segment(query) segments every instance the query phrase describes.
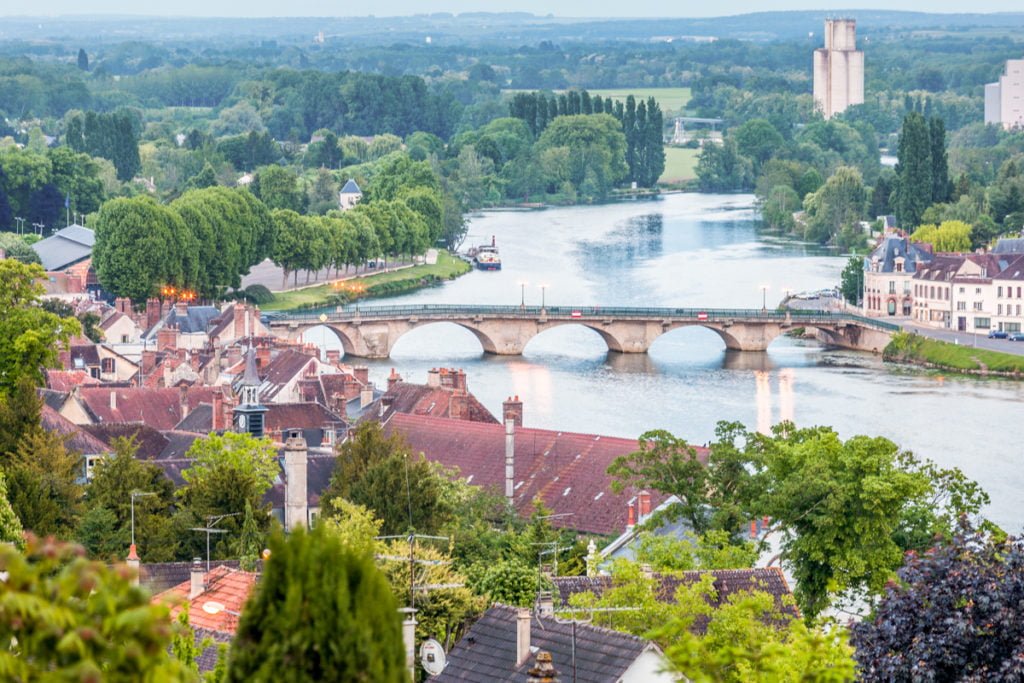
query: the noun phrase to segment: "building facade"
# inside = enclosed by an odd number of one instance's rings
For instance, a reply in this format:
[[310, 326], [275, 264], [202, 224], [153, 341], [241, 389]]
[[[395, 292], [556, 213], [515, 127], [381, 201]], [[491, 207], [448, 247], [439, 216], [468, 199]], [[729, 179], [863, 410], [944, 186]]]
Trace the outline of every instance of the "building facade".
[[912, 280], [919, 267], [932, 261], [932, 255], [925, 245], [912, 243], [907, 237], [896, 234], [888, 234], [864, 261], [863, 310], [864, 315], [875, 317], [908, 317], [912, 315], [914, 302]]
[[830, 20], [825, 21], [825, 33], [824, 48], [815, 49], [813, 60], [813, 93], [815, 104], [826, 120], [844, 111], [850, 106], [864, 102], [864, 52], [856, 49], [856, 21], [851, 19]]
[[984, 108], [985, 124], [1000, 125], [1006, 130], [1024, 128], [1024, 59], [1007, 60], [1004, 73], [997, 82], [986, 84], [985, 89]]

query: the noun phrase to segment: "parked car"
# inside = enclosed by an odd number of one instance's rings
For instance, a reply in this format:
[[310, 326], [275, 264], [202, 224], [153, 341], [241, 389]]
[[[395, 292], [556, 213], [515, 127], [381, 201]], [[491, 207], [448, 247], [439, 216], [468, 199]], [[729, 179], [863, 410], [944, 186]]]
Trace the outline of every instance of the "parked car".
[[1024, 341], [1024, 332], [1013, 332], [1008, 335], [1008, 341]]
[[1008, 332], [1003, 330], [991, 329], [988, 334], [988, 338], [993, 339], [1004, 339], [1008, 338]]

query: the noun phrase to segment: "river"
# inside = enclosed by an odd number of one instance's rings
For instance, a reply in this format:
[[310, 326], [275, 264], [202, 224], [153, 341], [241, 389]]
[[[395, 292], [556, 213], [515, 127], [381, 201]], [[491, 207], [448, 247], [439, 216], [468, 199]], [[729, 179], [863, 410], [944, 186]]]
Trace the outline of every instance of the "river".
[[[1024, 485], [1020, 421], [1024, 383], [948, 376], [887, 364], [870, 354], [825, 348], [815, 343], [779, 337], [765, 353], [729, 353], [713, 331], [694, 327], [673, 331], [656, 340], [648, 355], [613, 355], [595, 332], [582, 327], [559, 327], [533, 338], [522, 357], [487, 357], [472, 333], [449, 323], [421, 327], [397, 341], [389, 361], [368, 361], [372, 378], [382, 386], [392, 366], [409, 381], [424, 382], [428, 368], [445, 366], [465, 369], [471, 391], [497, 416], [505, 397], [518, 394], [524, 402], [524, 421], [528, 426], [631, 437], [661, 427], [698, 445], [711, 440], [718, 420], [736, 420], [758, 429], [788, 418], [803, 426], [830, 424], [845, 438], [856, 434], [881, 435], [943, 466], [957, 466], [983, 486], [993, 499], [986, 515], [1009, 531], [1020, 532], [1024, 516], [1018, 504]], [[763, 296], [772, 307], [785, 293], [834, 286], [847, 259], [821, 248], [764, 235], [759, 231], [751, 195], [673, 194], [658, 200], [524, 212], [491, 212], [472, 218], [467, 245], [496, 239], [504, 265], [500, 272], [475, 272], [450, 283], [380, 303], [540, 304], [542, 295], [548, 305], [612, 305], [760, 308]], [[332, 333], [310, 332], [307, 340], [340, 349]]]

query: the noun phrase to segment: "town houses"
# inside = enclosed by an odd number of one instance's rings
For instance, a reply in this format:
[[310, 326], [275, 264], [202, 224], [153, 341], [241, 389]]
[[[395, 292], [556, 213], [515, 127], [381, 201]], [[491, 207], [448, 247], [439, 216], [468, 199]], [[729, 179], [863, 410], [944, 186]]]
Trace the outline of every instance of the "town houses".
[[885, 235], [876, 247], [864, 260], [863, 313], [870, 317], [902, 318], [922, 326], [985, 334], [991, 331], [1020, 332], [1024, 323], [1024, 239], [1014, 238], [1001, 239], [989, 253], [933, 253], [930, 244], [912, 242], [902, 233], [895, 231]]

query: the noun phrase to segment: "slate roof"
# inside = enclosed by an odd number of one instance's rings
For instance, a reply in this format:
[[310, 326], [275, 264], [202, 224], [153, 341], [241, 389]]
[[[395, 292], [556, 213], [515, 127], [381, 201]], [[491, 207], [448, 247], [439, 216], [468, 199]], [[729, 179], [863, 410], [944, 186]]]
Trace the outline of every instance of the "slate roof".
[[[453, 390], [441, 387], [433, 387], [426, 385], [398, 382], [383, 395], [380, 400], [385, 403], [390, 402], [389, 411], [395, 412], [446, 418], [450, 417], [451, 399], [453, 395]], [[473, 421], [500, 424], [500, 422], [472, 393], [468, 393], [468, 420]], [[389, 412], [383, 416], [387, 419]], [[372, 414], [378, 411], [367, 411]]]
[[[274, 432], [289, 429], [318, 430], [328, 425], [336, 425], [337, 429], [343, 431], [347, 425], [346, 420], [319, 403], [280, 403], [266, 405], [267, 410], [264, 416], [265, 430]], [[307, 444], [312, 447], [320, 444], [314, 443], [307, 440]]]
[[233, 639], [233, 634], [219, 632], [201, 628], [193, 628], [196, 647], [201, 645], [203, 641], [208, 639], [213, 642], [201, 652], [196, 658], [196, 664], [200, 673], [205, 673], [211, 671], [216, 667], [219, 657], [219, 644], [230, 644]]
[[[489, 608], [448, 654], [448, 664], [442, 673], [431, 680], [441, 683], [452, 681], [510, 681], [521, 682], [527, 680], [527, 670], [534, 665], [534, 656], [527, 657], [523, 664], [516, 666], [517, 629], [516, 608], [498, 604]], [[635, 636], [586, 624], [577, 624], [575, 635], [576, 680], [580, 683], [616, 683], [636, 659], [647, 649], [656, 647], [650, 642]], [[562, 673], [562, 680], [571, 680], [571, 672], [567, 679], [564, 672], [570, 671], [573, 658], [573, 625], [559, 623], [551, 618], [543, 618], [533, 615], [531, 623], [530, 645], [533, 652], [535, 648], [551, 652], [553, 666]]]
[[[711, 574], [714, 578], [715, 599], [708, 600], [709, 604], [716, 608], [726, 602], [730, 596], [740, 592], [759, 591], [772, 595], [776, 600], [777, 606], [785, 613], [797, 618], [800, 614], [786, 597], [791, 595], [791, 591], [781, 570], [777, 567], [763, 568], [698, 571], [686, 571], [677, 576], [665, 575], [654, 575], [660, 583], [657, 593], [658, 599], [665, 602], [674, 602], [678, 587], [696, 584], [705, 574]], [[592, 592], [598, 597], [614, 585], [611, 576], [570, 576], [566, 577], [553, 577], [553, 581], [561, 604], [567, 604], [571, 596], [577, 593]], [[700, 615], [693, 623], [690, 630], [699, 636], [706, 633], [708, 618]]]
[[362, 193], [358, 185], [354, 179], [348, 179], [343, 187], [340, 192], [342, 194], [362, 194]]
[[[159, 461], [181, 460], [194, 441], [206, 434], [173, 430], [160, 431], [146, 425], [127, 423], [107, 423], [109, 424], [85, 425], [82, 429], [108, 445], [116, 438], [134, 438], [138, 447], [136, 457], [146, 460]], [[172, 477], [176, 484], [182, 484], [183, 479]]]
[[69, 395], [69, 392], [50, 390], [52, 389], [38, 389], [37, 391], [44, 404], [58, 412], [63, 406]]
[[[99, 387], [82, 387], [79, 391], [79, 399], [95, 423], [125, 422], [132, 423], [141, 423], [159, 430], [171, 430], [193, 409], [201, 403], [212, 403], [212, 393], [220, 388], [210, 387], [190, 387], [184, 391], [184, 412], [182, 408], [182, 388], [161, 388], [97, 386]], [[116, 392], [115, 409], [110, 406], [110, 394]]]
[[1011, 256], [1002, 270], [996, 275], [994, 279], [1003, 280], [1010, 280], [1017, 281], [1024, 280], [1024, 254]]
[[[332, 454], [321, 454], [309, 453], [307, 461], [307, 504], [311, 507], [319, 507], [321, 494], [328, 486], [336, 465], [336, 457]], [[273, 508], [283, 508], [284, 504], [286, 483], [283, 469], [263, 500], [271, 503]]]
[[[168, 598], [179, 599], [189, 603], [189, 622], [192, 627], [229, 634], [233, 634], [237, 628], [239, 618], [230, 612], [239, 613], [259, 578], [260, 574], [222, 565], [214, 568], [206, 575], [206, 591], [189, 600], [190, 578], [175, 586], [153, 596], [151, 603], [165, 602]], [[208, 602], [216, 602], [224, 606], [224, 610], [216, 614], [209, 614], [201, 608]], [[171, 618], [175, 619], [182, 608], [180, 602], [171, 608]]]
[[85, 455], [93, 455], [110, 452], [107, 444], [82, 429], [61, 415], [51, 407], [44, 403], [40, 412], [41, 425], [46, 431], [59, 434], [66, 437], [65, 445], [67, 449]]
[[[637, 493], [636, 489], [628, 488], [620, 494], [613, 493], [607, 469], [614, 459], [637, 449], [637, 441], [623, 438], [517, 427], [515, 435], [515, 507], [523, 516], [531, 513], [533, 499], [539, 495], [553, 513], [571, 515], [552, 519], [553, 524], [589, 533], [605, 535], [621, 533], [628, 522], [627, 502]], [[461, 476], [467, 478], [471, 484], [504, 492], [505, 472], [505, 434], [503, 425], [396, 413], [383, 424], [386, 434], [401, 433], [414, 452], [422, 452], [429, 460], [458, 468]], [[659, 492], [651, 492], [652, 509], [661, 504], [667, 496]], [[697, 448], [698, 458], [706, 462], [707, 450]]]
[[877, 246], [865, 260], [865, 268], [869, 268], [873, 260], [877, 257], [879, 266], [878, 272], [891, 273], [895, 271], [895, 259], [900, 256], [904, 257], [904, 272], [911, 274], [915, 272], [919, 263], [926, 263], [932, 260], [932, 254], [907, 238], [889, 235]]
[[70, 356], [72, 369], [79, 369], [87, 367], [100, 367], [100, 360], [97, 345], [93, 343], [87, 344], [73, 344], [70, 348]]
[[213, 406], [208, 403], [201, 403], [176, 425], [175, 429], [189, 432], [208, 433], [212, 430]]
[[176, 307], [172, 307], [164, 320], [165, 325], [174, 325], [182, 334], [189, 334], [206, 333], [211, 321], [221, 314], [220, 310], [212, 306], [187, 306], [185, 315], [179, 315]]
[[79, 225], [74, 224], [58, 231], [51, 236], [32, 245], [32, 249], [39, 255], [42, 266], [47, 271], [60, 271], [90, 257], [95, 241], [94, 231]]
[[1024, 238], [1000, 238], [993, 249], [991, 253], [1000, 254], [1024, 254]]

